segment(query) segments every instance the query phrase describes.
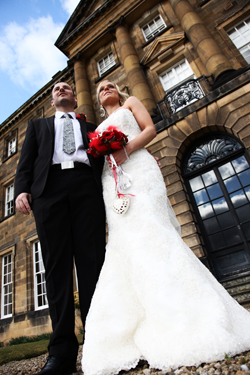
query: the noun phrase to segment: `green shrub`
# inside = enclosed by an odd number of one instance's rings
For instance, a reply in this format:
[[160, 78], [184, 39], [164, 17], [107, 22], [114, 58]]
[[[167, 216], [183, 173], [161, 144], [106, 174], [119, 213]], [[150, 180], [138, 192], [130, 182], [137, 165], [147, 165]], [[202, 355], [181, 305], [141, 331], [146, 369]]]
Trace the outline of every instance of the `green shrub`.
[[47, 340], [50, 339], [51, 333], [47, 333], [36, 336], [21, 336], [16, 338], [12, 338], [8, 343], [7, 346], [11, 346], [21, 344], [30, 342], [34, 342], [43, 340]]

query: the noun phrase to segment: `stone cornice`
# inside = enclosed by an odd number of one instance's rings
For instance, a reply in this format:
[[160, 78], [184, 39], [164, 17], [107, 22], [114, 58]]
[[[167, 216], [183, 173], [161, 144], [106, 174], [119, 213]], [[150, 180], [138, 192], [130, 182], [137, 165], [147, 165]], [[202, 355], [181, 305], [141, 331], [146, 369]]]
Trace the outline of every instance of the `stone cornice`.
[[[73, 26], [74, 25], [70, 24], [73, 21], [71, 17], [64, 29], [57, 40], [56, 39], [55, 46], [58, 48], [64, 53], [63, 49], [64, 45], [74, 38], [85, 28], [86, 28], [97, 19], [114, 3], [118, 1], [119, 0], [107, 0], [92, 13], [82, 22], [75, 28], [70, 32], [69, 31], [71, 27], [71, 30]], [[81, 4], [80, 2], [79, 6], [79, 8]]]

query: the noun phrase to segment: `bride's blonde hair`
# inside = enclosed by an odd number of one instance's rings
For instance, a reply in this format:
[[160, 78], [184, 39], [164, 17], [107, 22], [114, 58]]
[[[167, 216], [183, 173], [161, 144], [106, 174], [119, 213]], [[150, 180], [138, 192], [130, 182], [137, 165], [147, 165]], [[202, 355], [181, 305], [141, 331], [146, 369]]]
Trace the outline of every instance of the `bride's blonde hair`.
[[109, 80], [105, 80], [101, 82], [100, 82], [99, 86], [98, 84], [96, 95], [97, 101], [100, 107], [100, 115], [103, 117], [107, 117], [107, 114], [105, 108], [102, 106], [100, 106], [100, 102], [99, 97], [101, 87], [106, 83], [110, 82], [110, 83], [114, 85], [121, 99], [119, 102], [121, 107], [128, 98], [130, 96], [126, 93], [122, 92], [118, 85], [114, 82]]

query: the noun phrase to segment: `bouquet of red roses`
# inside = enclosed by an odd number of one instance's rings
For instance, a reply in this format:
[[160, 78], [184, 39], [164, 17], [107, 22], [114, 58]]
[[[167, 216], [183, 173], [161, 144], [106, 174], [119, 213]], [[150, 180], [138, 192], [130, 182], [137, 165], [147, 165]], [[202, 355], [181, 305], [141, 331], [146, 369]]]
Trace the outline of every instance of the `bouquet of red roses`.
[[95, 157], [113, 154], [111, 153], [122, 148], [127, 144], [128, 140], [127, 136], [122, 132], [117, 129], [111, 124], [107, 129], [107, 130], [102, 133], [97, 130], [94, 132], [88, 134], [89, 140], [90, 138], [89, 149], [86, 151]]
[[111, 154], [115, 151], [123, 148], [127, 144], [128, 140], [127, 136], [122, 132], [112, 125], [111, 125], [102, 133], [98, 130], [87, 134], [90, 140], [88, 152], [95, 157], [109, 155], [109, 164], [113, 174], [115, 182], [116, 188], [117, 197], [113, 204], [113, 208], [116, 213], [120, 214], [124, 214], [128, 210], [129, 204], [129, 196], [133, 194], [124, 194], [119, 191], [128, 189], [131, 185], [131, 180], [129, 175], [122, 170], [121, 166], [117, 166], [115, 160]]

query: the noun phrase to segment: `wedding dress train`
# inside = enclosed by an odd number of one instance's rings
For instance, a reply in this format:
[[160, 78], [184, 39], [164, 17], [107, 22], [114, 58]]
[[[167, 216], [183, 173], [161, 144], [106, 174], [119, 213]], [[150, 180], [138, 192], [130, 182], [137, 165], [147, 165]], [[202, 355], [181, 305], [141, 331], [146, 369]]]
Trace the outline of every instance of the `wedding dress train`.
[[[85, 340], [83, 347], [82, 367], [85, 375], [113, 375], [136, 366], [140, 359], [148, 360], [150, 367], [165, 370], [182, 366], [198, 365], [203, 362], [210, 362], [223, 359], [225, 354], [234, 355], [250, 348], [250, 314], [233, 299], [186, 245], [174, 228], [170, 219], [165, 184], [160, 170], [154, 158], [143, 148], [132, 153], [122, 165], [123, 170], [131, 176], [132, 184], [126, 192], [134, 195], [131, 199], [130, 207], [125, 215], [119, 215], [113, 211], [112, 207], [115, 196], [115, 182], [106, 161], [103, 173], [103, 190], [109, 233], [105, 260], [87, 318]], [[111, 125], [116, 126], [128, 136], [129, 140], [135, 137], [141, 131], [132, 113], [127, 109], [119, 109], [110, 116], [98, 127], [101, 132]]]

